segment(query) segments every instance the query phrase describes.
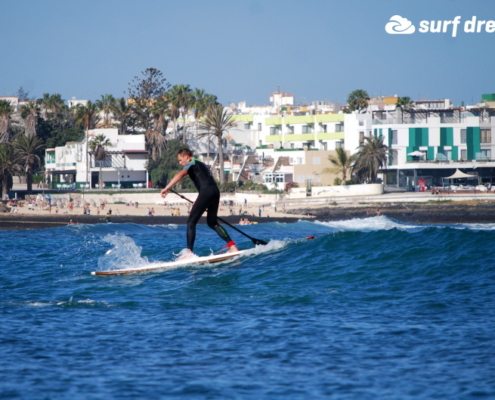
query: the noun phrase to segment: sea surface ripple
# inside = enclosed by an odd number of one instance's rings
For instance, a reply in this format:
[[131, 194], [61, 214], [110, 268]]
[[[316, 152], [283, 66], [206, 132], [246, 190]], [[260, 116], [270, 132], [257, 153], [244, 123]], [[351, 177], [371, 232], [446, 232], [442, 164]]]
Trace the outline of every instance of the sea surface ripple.
[[[8, 399], [282, 399], [495, 399], [495, 307], [494, 224], [430, 225], [406, 224], [383, 217], [331, 222], [270, 223], [238, 227], [252, 237], [270, 242], [254, 249], [251, 240], [231, 230], [234, 239], [247, 254], [229, 263], [184, 267], [149, 273], [107, 277], [93, 276], [90, 271], [143, 267], [161, 261], [172, 260], [185, 244], [185, 226], [146, 226], [131, 224], [76, 225], [42, 230], [0, 231], [0, 319], [0, 399]], [[200, 255], [212, 254], [224, 245], [213, 231], [200, 224], [195, 250]]]

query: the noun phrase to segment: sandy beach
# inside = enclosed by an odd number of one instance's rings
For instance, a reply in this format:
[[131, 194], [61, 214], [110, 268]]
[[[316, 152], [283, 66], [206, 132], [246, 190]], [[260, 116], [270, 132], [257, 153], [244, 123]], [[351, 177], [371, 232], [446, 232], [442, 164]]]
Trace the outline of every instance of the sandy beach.
[[[396, 199], [387, 194], [375, 199], [361, 198], [347, 204], [312, 204], [308, 201], [292, 202], [288, 205], [277, 203], [277, 209], [272, 205], [252, 203], [242, 207], [220, 205], [218, 215], [232, 225], [238, 225], [242, 217], [253, 223], [274, 222], [293, 223], [300, 220], [325, 221], [346, 220], [356, 218], [367, 218], [377, 216], [386, 216], [400, 221], [423, 224], [434, 223], [495, 223], [495, 201], [475, 197], [461, 201], [448, 200], [411, 193]], [[90, 215], [85, 215], [83, 207], [74, 202], [72, 209], [67, 205], [61, 207], [53, 206], [49, 208], [38, 205], [10, 207], [10, 212], [0, 212], [0, 229], [37, 229], [67, 225], [71, 223], [78, 224], [87, 224], [106, 223], [105, 216], [111, 211], [110, 219], [112, 223], [133, 223], [147, 225], [174, 224], [185, 224], [188, 216], [188, 204], [137, 204], [133, 203], [123, 204], [94, 204], [89, 206]], [[204, 216], [199, 223], [206, 223]]]

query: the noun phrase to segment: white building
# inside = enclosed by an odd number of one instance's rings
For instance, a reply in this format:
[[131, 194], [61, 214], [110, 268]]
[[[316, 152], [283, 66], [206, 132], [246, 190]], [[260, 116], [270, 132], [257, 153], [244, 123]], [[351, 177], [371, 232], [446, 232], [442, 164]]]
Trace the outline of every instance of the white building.
[[96, 129], [88, 131], [87, 137], [81, 142], [69, 142], [64, 146], [49, 149], [45, 150], [45, 168], [52, 188], [95, 188], [99, 181], [100, 162], [94, 159], [94, 156], [87, 151], [87, 142], [97, 135], [104, 135], [112, 145], [106, 148], [108, 155], [102, 163], [102, 180], [107, 188], [116, 187], [127, 188], [144, 187], [149, 180], [146, 168], [148, 154], [145, 148], [145, 138], [143, 134], [135, 135], [118, 135], [118, 129]]

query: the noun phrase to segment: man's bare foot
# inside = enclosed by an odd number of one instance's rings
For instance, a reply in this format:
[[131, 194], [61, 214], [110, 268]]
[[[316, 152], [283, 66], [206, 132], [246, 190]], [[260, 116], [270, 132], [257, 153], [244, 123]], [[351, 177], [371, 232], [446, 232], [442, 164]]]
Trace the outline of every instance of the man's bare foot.
[[176, 261], [185, 260], [183, 259], [193, 258], [197, 256], [191, 251], [192, 250], [185, 248], [187, 249], [184, 249], [180, 252]]
[[228, 252], [230, 253], [234, 252], [238, 252], [239, 251], [237, 247], [235, 246], [237, 245], [233, 245], [229, 248]]

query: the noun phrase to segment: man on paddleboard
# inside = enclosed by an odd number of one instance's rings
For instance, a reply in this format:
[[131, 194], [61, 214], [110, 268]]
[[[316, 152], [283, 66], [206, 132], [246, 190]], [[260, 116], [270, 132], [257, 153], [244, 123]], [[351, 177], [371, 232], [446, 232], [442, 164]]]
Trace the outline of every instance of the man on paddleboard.
[[192, 206], [187, 223], [187, 248], [181, 258], [190, 257], [194, 255], [193, 250], [196, 234], [196, 226], [203, 213], [207, 210], [207, 223], [209, 227], [216, 231], [219, 236], [226, 242], [230, 252], [237, 252], [238, 250], [234, 242], [223, 227], [218, 224], [217, 216], [220, 198], [220, 193], [208, 167], [202, 162], [194, 158], [191, 151], [187, 147], [178, 151], [177, 157], [179, 164], [184, 168], [175, 175], [161, 192], [161, 196], [165, 198], [171, 188], [183, 179], [188, 174], [199, 192], [197, 199]]

